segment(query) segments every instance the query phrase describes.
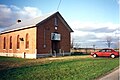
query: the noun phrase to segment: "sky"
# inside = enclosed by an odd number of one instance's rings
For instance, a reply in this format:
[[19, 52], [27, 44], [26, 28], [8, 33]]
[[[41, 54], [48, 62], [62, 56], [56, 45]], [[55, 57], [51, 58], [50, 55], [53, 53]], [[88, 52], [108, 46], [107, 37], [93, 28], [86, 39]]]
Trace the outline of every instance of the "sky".
[[[25, 20], [34, 18], [49, 13], [56, 11], [59, 11], [66, 21], [74, 31], [71, 35], [72, 35], [72, 37], [71, 39], [74, 44], [75, 47], [86, 47], [84, 48], [93, 47], [94, 44], [96, 48], [103, 48], [107, 47], [107, 43], [106, 41], [107, 37], [111, 37], [111, 47], [114, 48], [118, 47], [118, 38], [120, 35], [120, 28], [119, 30], [120, 24], [119, 25], [120, 21], [119, 22], [120, 16], [119, 17], [120, 11], [120, 0], [1, 0], [0, 3], [0, 31], [1, 31], [16, 23], [16, 20], [20, 19], [24, 21]], [[60, 5], [58, 4], [60, 3]], [[59, 8], [58, 6], [59, 5]]]

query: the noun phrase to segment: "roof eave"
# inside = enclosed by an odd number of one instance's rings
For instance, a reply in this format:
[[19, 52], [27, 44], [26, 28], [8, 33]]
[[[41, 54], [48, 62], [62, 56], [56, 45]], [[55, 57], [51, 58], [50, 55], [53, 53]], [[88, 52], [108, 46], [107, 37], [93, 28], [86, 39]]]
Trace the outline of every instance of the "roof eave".
[[30, 28], [37, 26], [35, 25], [29, 25], [31, 26], [27, 26], [19, 28], [8, 30], [6, 31], [2, 31], [0, 34], [11, 33], [9, 32], [17, 31]]
[[63, 23], [67, 28], [70, 32], [74, 32], [70, 27], [63, 17], [62, 18], [61, 14], [58, 12], [57, 13], [59, 18], [60, 16], [60, 18]]

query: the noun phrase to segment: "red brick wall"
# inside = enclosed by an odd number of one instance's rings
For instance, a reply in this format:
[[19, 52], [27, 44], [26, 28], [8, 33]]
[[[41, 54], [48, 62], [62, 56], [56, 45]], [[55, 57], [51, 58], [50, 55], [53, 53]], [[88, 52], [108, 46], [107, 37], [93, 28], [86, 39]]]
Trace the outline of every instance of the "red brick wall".
[[[51, 42], [51, 33], [55, 32], [59, 32], [57, 33], [61, 34], [60, 47], [60, 48], [63, 52], [64, 49], [64, 52], [70, 52], [70, 32], [60, 20], [55, 14], [54, 16], [53, 16], [49, 19], [44, 22], [37, 27], [37, 50], [39, 54], [42, 53], [49, 53], [52, 48], [50, 47], [52, 47]], [[55, 31], [54, 18], [57, 17], [58, 21], [58, 29], [56, 30]], [[42, 47], [44, 46], [44, 32], [45, 34], [45, 38], [46, 48]]]

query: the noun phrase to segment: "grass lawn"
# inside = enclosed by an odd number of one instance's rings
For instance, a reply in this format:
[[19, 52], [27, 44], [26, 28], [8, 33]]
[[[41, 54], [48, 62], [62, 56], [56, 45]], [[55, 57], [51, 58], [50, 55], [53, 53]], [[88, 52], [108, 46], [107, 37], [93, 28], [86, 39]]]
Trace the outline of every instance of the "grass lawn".
[[[41, 59], [33, 60], [26, 59], [14, 58], [0, 57], [0, 67], [2, 66], [3, 68], [0, 71], [0, 80], [91, 80], [95, 79], [100, 76], [113, 69], [119, 66], [119, 59], [117, 58], [113, 59], [109, 58], [78, 58], [76, 55], [74, 58], [54, 60], [45, 60]], [[3, 66], [8, 66], [10, 67], [5, 67]]]

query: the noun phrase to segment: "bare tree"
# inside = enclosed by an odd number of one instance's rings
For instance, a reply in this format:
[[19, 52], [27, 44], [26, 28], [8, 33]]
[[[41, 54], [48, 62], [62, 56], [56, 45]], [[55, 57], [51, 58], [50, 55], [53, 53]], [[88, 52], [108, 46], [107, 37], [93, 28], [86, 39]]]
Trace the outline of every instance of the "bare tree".
[[118, 41], [117, 40], [114, 44], [116, 49], [118, 49], [120, 45], [120, 42]]
[[80, 43], [75, 43], [74, 46], [76, 48], [80, 48]]
[[71, 48], [73, 48], [74, 40], [74, 38], [72, 38], [71, 44]]
[[109, 47], [110, 49], [112, 41], [112, 37], [111, 36], [107, 36], [106, 39], [108, 48]]
[[74, 37], [71, 42], [71, 48], [79, 48], [80, 47], [80, 43], [79, 42], [75, 42], [75, 41]]
[[95, 52], [95, 46], [97, 45], [93, 44], [93, 48]]

